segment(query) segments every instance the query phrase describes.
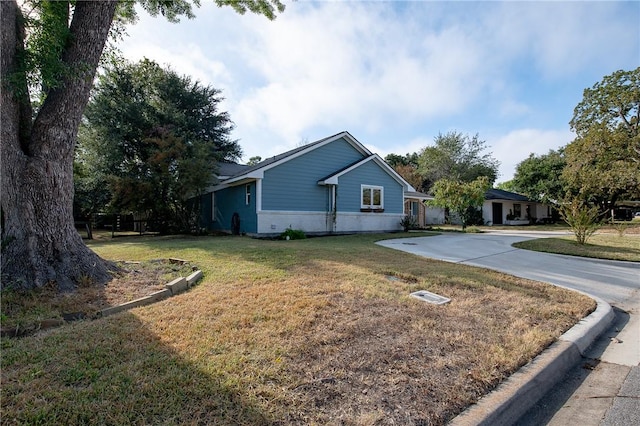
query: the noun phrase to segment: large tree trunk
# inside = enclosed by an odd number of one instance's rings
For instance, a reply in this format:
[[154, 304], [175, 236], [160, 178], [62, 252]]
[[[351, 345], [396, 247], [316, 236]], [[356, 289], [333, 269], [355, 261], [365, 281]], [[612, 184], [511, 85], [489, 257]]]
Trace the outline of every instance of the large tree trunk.
[[91, 279], [96, 283], [106, 283], [110, 278], [110, 265], [86, 247], [75, 228], [72, 210], [73, 200], [73, 160], [76, 136], [83, 111], [87, 103], [97, 67], [116, 8], [116, 1], [77, 1], [70, 27], [71, 37], [62, 54], [62, 61], [73, 71], [62, 77], [59, 85], [50, 91], [36, 117], [32, 120], [28, 94], [24, 75], [19, 73], [19, 53], [24, 47], [24, 35], [21, 22], [22, 17], [17, 2], [2, 0], [0, 8], [1, 30], [0, 46], [2, 53], [0, 68], [2, 79], [1, 106], [1, 175], [2, 193], [1, 204], [3, 217], [2, 232], [2, 285], [29, 289], [55, 282], [60, 290], [72, 290], [79, 279]]

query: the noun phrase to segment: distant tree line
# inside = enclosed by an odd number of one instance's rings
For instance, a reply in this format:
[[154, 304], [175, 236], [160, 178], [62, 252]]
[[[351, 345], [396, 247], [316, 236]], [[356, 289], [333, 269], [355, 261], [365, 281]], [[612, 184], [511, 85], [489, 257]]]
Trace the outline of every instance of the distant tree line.
[[[565, 146], [541, 155], [531, 154], [517, 165], [513, 179], [497, 186], [502, 189], [519, 193], [539, 202], [572, 205], [572, 211], [578, 211], [581, 205], [585, 210], [595, 206], [602, 217], [611, 212], [619, 200], [640, 200], [640, 67], [630, 71], [617, 71], [605, 77], [591, 88], [585, 89], [582, 100], [576, 107], [569, 126], [576, 135], [575, 139]], [[402, 176], [419, 191], [435, 194], [438, 180], [446, 179], [462, 183], [469, 183], [480, 177], [485, 177], [488, 185], [493, 185], [497, 177], [498, 162], [486, 150], [486, 143], [476, 136], [470, 137], [454, 132], [435, 137], [434, 145], [423, 148], [420, 152], [404, 155], [390, 154], [385, 159]]]

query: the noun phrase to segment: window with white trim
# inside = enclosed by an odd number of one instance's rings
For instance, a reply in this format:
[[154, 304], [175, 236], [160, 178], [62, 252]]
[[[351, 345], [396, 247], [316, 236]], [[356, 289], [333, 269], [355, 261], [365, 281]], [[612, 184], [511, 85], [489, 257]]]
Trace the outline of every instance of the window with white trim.
[[361, 185], [361, 209], [380, 210], [384, 208], [384, 188], [380, 186]]
[[247, 184], [246, 186], [245, 197], [245, 201], [246, 205], [250, 205], [251, 201], [251, 184]]

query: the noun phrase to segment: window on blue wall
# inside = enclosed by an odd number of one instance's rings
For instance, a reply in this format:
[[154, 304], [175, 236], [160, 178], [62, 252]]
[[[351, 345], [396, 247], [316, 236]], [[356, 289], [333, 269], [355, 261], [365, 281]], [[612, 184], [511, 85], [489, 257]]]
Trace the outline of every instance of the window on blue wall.
[[251, 185], [247, 183], [246, 188], [245, 199], [246, 205], [250, 205], [251, 199]]
[[383, 187], [378, 186], [362, 185], [361, 188], [361, 209], [384, 209], [384, 200]]

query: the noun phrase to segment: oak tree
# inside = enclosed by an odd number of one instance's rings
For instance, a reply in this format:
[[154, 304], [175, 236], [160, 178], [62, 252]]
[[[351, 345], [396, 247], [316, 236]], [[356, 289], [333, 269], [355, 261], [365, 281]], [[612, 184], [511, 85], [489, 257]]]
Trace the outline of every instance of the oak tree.
[[[73, 162], [77, 131], [92, 88], [94, 78], [117, 11], [122, 12], [119, 17], [132, 18], [135, 10], [132, 2], [106, 1], [27, 1], [5, 0], [0, 3], [0, 75], [2, 87], [0, 98], [1, 135], [2, 229], [2, 256], [1, 263], [2, 285], [33, 289], [54, 281], [63, 290], [73, 289], [79, 279], [91, 279], [98, 284], [110, 280], [109, 264], [85, 246], [75, 229], [72, 209], [73, 201]], [[248, 10], [272, 18], [285, 7], [277, 0], [215, 0], [218, 6], [227, 5], [242, 13]], [[154, 15], [160, 14], [174, 21], [181, 16], [192, 16], [192, 4], [187, 1], [142, 0], [140, 4]]]
[[570, 198], [576, 197], [583, 201], [600, 205], [601, 210], [611, 209], [619, 199], [640, 197], [640, 67], [630, 71], [617, 71], [605, 77], [591, 88], [585, 89], [582, 101], [576, 106], [570, 125], [577, 135], [576, 139], [565, 148], [567, 164], [562, 175], [566, 183]]
[[472, 137], [454, 131], [439, 135], [435, 138], [435, 145], [426, 147], [420, 152], [418, 161], [420, 173], [425, 181], [423, 189], [428, 190], [440, 179], [446, 179], [464, 182], [471, 182], [480, 177], [484, 176], [492, 186], [498, 176], [499, 161], [495, 159], [487, 149], [486, 141], [481, 140], [477, 134]]
[[612, 132], [625, 134], [631, 140], [632, 158], [635, 162], [640, 162], [640, 109], [640, 67], [630, 71], [620, 70], [604, 77], [602, 81], [597, 83], [591, 88], [584, 89], [582, 101], [574, 108], [574, 114], [570, 123], [571, 129], [575, 131], [578, 137], [584, 137], [593, 129], [606, 129]]
[[517, 165], [513, 178], [510, 182], [510, 191], [516, 192], [527, 196], [529, 199], [543, 203], [554, 203], [563, 197], [565, 193], [565, 187], [561, 178], [563, 170], [566, 164], [563, 148], [558, 150], [551, 150], [546, 154], [539, 155], [531, 154]]

